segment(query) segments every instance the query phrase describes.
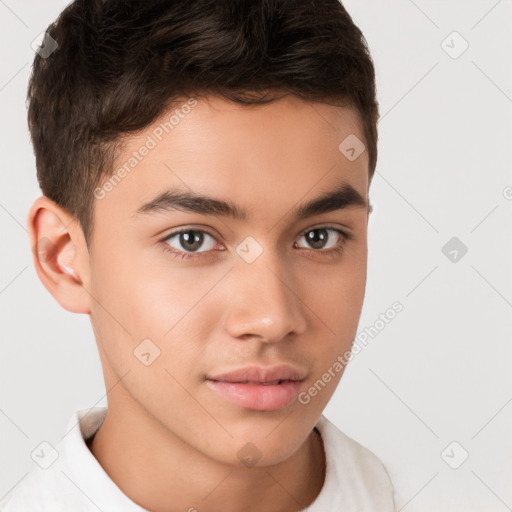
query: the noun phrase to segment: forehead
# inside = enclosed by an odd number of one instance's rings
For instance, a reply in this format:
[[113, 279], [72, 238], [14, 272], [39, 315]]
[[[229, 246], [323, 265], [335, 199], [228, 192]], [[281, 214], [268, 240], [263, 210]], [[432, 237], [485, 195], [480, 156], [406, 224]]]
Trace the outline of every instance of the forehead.
[[337, 107], [315, 102], [307, 102], [291, 95], [265, 105], [243, 106], [218, 97], [194, 100], [185, 98], [181, 104], [177, 103], [147, 128], [136, 134], [128, 134], [118, 155], [105, 197], [94, 205], [100, 217], [105, 210], [111, 216], [132, 216], [142, 205], [159, 192], [179, 188], [221, 198], [228, 198], [259, 215], [262, 205], [269, 215], [308, 196], [317, 196], [342, 182], [348, 183], [363, 196], [367, 198], [368, 178], [368, 159], [366, 150], [355, 160], [350, 161], [340, 149], [340, 145], [349, 137], [364, 140], [357, 113], [350, 107]]

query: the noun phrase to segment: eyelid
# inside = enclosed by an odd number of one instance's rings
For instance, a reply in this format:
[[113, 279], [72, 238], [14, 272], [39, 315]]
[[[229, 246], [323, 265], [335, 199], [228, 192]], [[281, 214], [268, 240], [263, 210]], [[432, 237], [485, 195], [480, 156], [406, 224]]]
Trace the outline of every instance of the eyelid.
[[185, 225], [172, 229], [167, 228], [154, 235], [154, 237], [160, 237], [162, 233], [169, 232], [159, 240], [164, 240], [168, 238], [173, 235], [183, 232], [190, 231], [199, 231], [204, 232], [215, 238], [219, 238], [221, 236], [218, 234], [212, 234], [217, 231], [209, 226], [202, 225], [192, 224], [190, 225]]
[[319, 223], [319, 224], [308, 227], [304, 229], [300, 232], [299, 236], [302, 236], [307, 233], [313, 230], [318, 229], [332, 229], [339, 232], [342, 236], [348, 240], [352, 240], [354, 236], [350, 229], [345, 227], [341, 227], [338, 225], [332, 225], [328, 223]]

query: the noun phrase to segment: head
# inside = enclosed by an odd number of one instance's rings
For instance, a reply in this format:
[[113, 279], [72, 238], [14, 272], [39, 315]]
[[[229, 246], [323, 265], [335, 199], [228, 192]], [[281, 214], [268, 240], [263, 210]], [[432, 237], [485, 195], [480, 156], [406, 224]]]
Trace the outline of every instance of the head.
[[[28, 93], [28, 116], [42, 196], [32, 204], [28, 222], [36, 269], [44, 285], [67, 311], [90, 314], [108, 389], [117, 383], [119, 392], [108, 400], [112, 410], [142, 410], [151, 422], [216, 460], [240, 464], [239, 449], [250, 441], [262, 455], [258, 465], [273, 464], [291, 455], [305, 440], [335, 390], [344, 370], [335, 364], [352, 347], [364, 297], [367, 257], [368, 191], [377, 161], [377, 106], [373, 65], [363, 36], [338, 0], [238, 2], [195, 0], [191, 1], [74, 1], [46, 31], [59, 46], [46, 58], [36, 55]], [[250, 407], [226, 398], [209, 384], [214, 376], [249, 365], [270, 366], [288, 362], [301, 374], [299, 391], [310, 399], [296, 399], [280, 407], [261, 402]]]

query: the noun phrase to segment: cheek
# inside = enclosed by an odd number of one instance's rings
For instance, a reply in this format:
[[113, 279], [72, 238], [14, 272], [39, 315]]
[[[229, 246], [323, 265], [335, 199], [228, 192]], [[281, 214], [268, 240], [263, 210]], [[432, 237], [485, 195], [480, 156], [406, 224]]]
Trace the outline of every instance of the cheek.
[[211, 279], [196, 283], [180, 269], [139, 260], [134, 257], [117, 255], [110, 252], [110, 257], [96, 261], [92, 270], [94, 294], [98, 299], [92, 309], [91, 319], [97, 338], [102, 344], [103, 356], [118, 378], [130, 372], [124, 384], [133, 397], [152, 408], [157, 401], [161, 400], [169, 411], [173, 399], [182, 398], [183, 391], [178, 383], [184, 382], [192, 390], [195, 382], [194, 374], [202, 353], [201, 346], [211, 329], [204, 318], [198, 316], [208, 302], [200, 300], [212, 285]]
[[314, 272], [305, 272], [301, 287], [304, 301], [316, 316], [323, 320], [332, 333], [337, 335], [344, 332], [356, 329], [364, 299], [367, 273], [366, 268], [366, 253], [364, 248], [349, 253], [339, 264], [331, 267], [316, 268]]
[[193, 289], [184, 282], [184, 277], [177, 268], [171, 269], [163, 264], [154, 247], [145, 250], [127, 245], [123, 246], [122, 239], [115, 242], [103, 244], [101, 254], [94, 262], [94, 268], [92, 269], [94, 294], [98, 301], [111, 315], [111, 321], [116, 320], [135, 338], [153, 335], [161, 338], [177, 320], [185, 305], [189, 303], [188, 296], [193, 295]]
[[[366, 280], [366, 251], [364, 247], [354, 251], [338, 266], [327, 269], [304, 282], [303, 300], [310, 310], [308, 314], [311, 322], [311, 336], [320, 341], [315, 346], [314, 358], [317, 362], [315, 378], [319, 378], [337, 361], [339, 356], [346, 360], [346, 354], [351, 348], [356, 335], [365, 294]], [[342, 371], [334, 370], [334, 376], [325, 376], [330, 382], [327, 388], [333, 392], [343, 373], [345, 364]], [[314, 402], [317, 406], [319, 401], [326, 406], [329, 392], [325, 392]]]
[[[114, 358], [118, 373], [133, 369], [132, 379], [142, 371], [143, 387], [158, 389], [160, 378], [164, 383], [171, 379], [169, 373], [176, 377], [179, 382], [190, 382], [195, 380], [193, 368], [199, 368], [205, 344], [219, 319], [218, 304], [212, 302], [212, 296], [208, 292], [219, 278], [211, 273], [200, 277], [200, 272], [154, 262], [146, 263], [127, 259], [112, 272], [102, 285], [109, 287], [107, 302], [119, 323], [100, 311], [105, 321], [109, 346], [107, 354], [110, 359]], [[158, 355], [148, 368], [142, 368], [135, 354], [148, 352]], [[110, 290], [117, 290], [118, 294], [115, 298]], [[126, 331], [120, 327], [119, 322], [126, 327]]]

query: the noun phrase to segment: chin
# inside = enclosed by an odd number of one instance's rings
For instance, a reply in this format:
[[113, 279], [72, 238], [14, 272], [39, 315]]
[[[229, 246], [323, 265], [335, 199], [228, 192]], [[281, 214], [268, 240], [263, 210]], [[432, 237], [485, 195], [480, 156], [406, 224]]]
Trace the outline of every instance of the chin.
[[310, 429], [298, 428], [297, 423], [291, 422], [285, 426], [286, 420], [282, 423], [274, 421], [263, 426], [252, 418], [249, 425], [237, 432], [229, 429], [234, 438], [227, 443], [218, 444], [224, 451], [218, 454], [226, 463], [239, 467], [264, 467], [279, 464], [293, 455], [307, 439]]

